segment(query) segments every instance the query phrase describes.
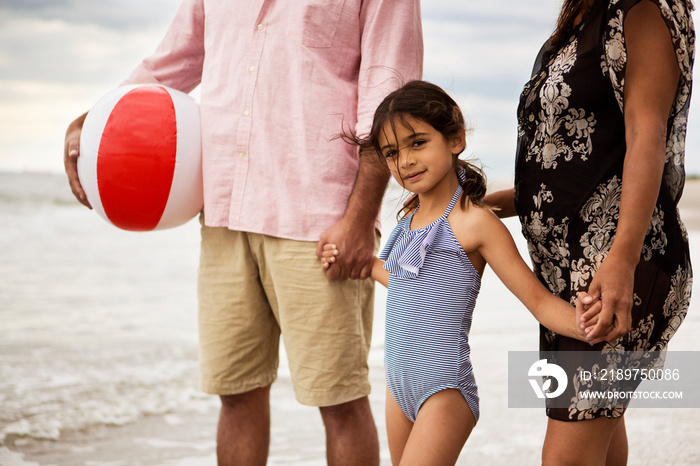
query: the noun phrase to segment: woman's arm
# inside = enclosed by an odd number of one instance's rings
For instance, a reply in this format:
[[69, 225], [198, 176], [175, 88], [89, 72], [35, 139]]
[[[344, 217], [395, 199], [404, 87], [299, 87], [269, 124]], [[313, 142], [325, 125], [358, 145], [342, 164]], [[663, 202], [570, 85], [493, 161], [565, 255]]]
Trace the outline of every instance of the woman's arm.
[[[622, 190], [618, 225], [613, 244], [591, 283], [589, 293], [593, 298], [602, 300], [602, 308], [599, 318], [599, 327], [594, 327], [591, 336], [604, 338], [609, 341], [618, 337], [630, 330], [633, 298], [634, 271], [639, 260], [644, 239], [659, 194], [665, 158], [666, 132], [667, 122], [676, 91], [680, 73], [669, 31], [657, 6], [644, 0], [630, 10], [625, 21], [625, 36], [628, 57], [625, 80], [624, 107], [626, 151], [622, 177]], [[606, 335], [601, 327], [613, 325], [613, 332]]]
[[514, 196], [514, 188], [511, 188], [502, 190], [491, 193], [485, 196], [484, 201], [488, 206], [496, 208], [495, 213], [500, 218], [505, 218], [515, 216], [516, 214]]

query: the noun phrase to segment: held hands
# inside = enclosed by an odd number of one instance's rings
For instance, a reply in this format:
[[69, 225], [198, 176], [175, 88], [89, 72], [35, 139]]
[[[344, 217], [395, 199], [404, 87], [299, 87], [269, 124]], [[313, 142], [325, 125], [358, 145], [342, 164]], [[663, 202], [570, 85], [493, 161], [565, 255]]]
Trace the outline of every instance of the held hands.
[[[333, 245], [344, 251], [342, 256], [336, 255], [333, 261], [325, 260], [324, 267], [327, 275], [331, 280], [364, 279], [370, 276], [374, 258], [375, 240], [374, 227], [364, 228], [349, 220], [344, 218], [323, 233], [319, 241], [316, 253], [319, 258], [324, 261], [326, 245]], [[334, 268], [330, 268], [331, 263], [335, 264]]]
[[[600, 313], [602, 309], [602, 302], [585, 292], [579, 292], [577, 296], [577, 302], [575, 312], [577, 329], [581, 338], [592, 345], [606, 340], [592, 333], [600, 319]], [[606, 333], [612, 330], [612, 325], [605, 328]]]
[[598, 270], [592, 281], [587, 294], [579, 301], [583, 306], [584, 312], [580, 315], [577, 308], [577, 315], [580, 324], [586, 328], [588, 337], [597, 341], [606, 341], [611, 342], [630, 332], [632, 323], [631, 311], [633, 303], [634, 265], [617, 259], [610, 253]]
[[[381, 283], [385, 288], [389, 288], [389, 271], [384, 268], [384, 261], [375, 256], [372, 261], [372, 270], [370, 275], [377, 283]], [[340, 255], [340, 251], [338, 250], [338, 246], [332, 243], [327, 243], [323, 245], [323, 251], [321, 255], [321, 264], [324, 270], [328, 270], [338, 259]]]
[[[321, 259], [323, 269], [328, 270], [338, 259], [340, 255], [339, 250], [336, 244], [328, 243], [323, 245]], [[384, 263], [385, 262], [374, 256], [371, 269], [371, 278], [386, 287], [388, 287], [389, 277], [389, 272], [383, 268]]]

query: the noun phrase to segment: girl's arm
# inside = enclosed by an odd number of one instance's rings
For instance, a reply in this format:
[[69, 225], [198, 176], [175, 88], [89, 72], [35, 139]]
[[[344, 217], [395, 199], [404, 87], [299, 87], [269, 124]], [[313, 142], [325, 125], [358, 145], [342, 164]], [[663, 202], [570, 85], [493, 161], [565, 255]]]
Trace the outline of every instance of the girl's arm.
[[375, 258], [372, 267], [371, 274], [371, 278], [372, 278], [379, 283], [388, 288], [389, 272], [383, 267], [384, 261], [376, 257]]
[[526, 307], [542, 325], [559, 334], [591, 343], [577, 323], [575, 308], [565, 301], [555, 296], [541, 284], [522, 258], [506, 226], [491, 212], [486, 209], [470, 206], [469, 214], [457, 229], [467, 242], [462, 244], [466, 251], [473, 250], [480, 254], [503, 283]]
[[[323, 269], [327, 271], [337, 259], [339, 252], [337, 245], [330, 243], [323, 244], [321, 259]], [[378, 282], [388, 288], [389, 272], [383, 268], [384, 261], [383, 261], [376, 257], [374, 257], [371, 270], [371, 278]]]
[[625, 39], [628, 55], [625, 79], [624, 108], [626, 151], [622, 177], [622, 190], [618, 226], [611, 249], [594, 276], [588, 291], [596, 299], [600, 298], [603, 303], [598, 325], [614, 325], [614, 334], [608, 335], [599, 328], [594, 328], [591, 335], [611, 340], [630, 329], [633, 297], [634, 271], [639, 260], [644, 239], [657, 200], [664, 168], [667, 120], [676, 91], [680, 74], [670, 34], [657, 6], [650, 2], [641, 2], [630, 10], [625, 21]]

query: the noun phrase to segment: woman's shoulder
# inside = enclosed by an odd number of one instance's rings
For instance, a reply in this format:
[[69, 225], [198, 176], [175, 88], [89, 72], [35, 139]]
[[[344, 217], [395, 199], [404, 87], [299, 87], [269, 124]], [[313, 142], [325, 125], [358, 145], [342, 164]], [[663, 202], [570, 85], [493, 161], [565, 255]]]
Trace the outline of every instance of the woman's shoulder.
[[[628, 17], [632, 9], [641, 11], [646, 10], [655, 12], [656, 16], [660, 14], [670, 32], [674, 47], [685, 50], [694, 46], [694, 38], [695, 34], [691, 11], [692, 7], [687, 0], [651, 0], [644, 2], [637, 0], [609, 0], [605, 24], [606, 30], [606, 47], [616, 47], [613, 53], [618, 49], [625, 49], [624, 32]], [[643, 19], [649, 16], [637, 14], [635, 20]], [[611, 43], [616, 40], [621, 43]], [[618, 59], [625, 59], [624, 55]]]

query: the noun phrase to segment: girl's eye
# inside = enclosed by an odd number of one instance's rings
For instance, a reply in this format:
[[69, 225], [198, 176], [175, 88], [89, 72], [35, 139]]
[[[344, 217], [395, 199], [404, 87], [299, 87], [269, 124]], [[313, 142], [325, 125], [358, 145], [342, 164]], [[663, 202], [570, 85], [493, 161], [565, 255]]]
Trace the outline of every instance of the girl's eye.
[[386, 151], [384, 155], [385, 155], [385, 158], [389, 159], [394, 157], [396, 155], [396, 151], [392, 150], [388, 150], [390, 151]]
[[423, 140], [418, 139], [420, 140], [415, 140], [413, 143], [413, 147], [419, 147], [425, 144], [426, 142], [427, 141]]

